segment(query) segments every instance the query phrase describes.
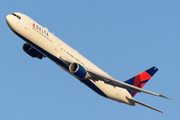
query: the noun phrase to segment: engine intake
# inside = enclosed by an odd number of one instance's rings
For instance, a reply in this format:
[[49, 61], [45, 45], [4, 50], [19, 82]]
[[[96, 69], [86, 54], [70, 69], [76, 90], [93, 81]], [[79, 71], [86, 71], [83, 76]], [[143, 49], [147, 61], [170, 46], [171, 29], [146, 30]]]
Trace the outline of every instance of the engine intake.
[[87, 79], [88, 77], [87, 72], [84, 68], [84, 67], [77, 63], [71, 63], [69, 67], [69, 71], [78, 77], [81, 78]]
[[41, 59], [43, 58], [43, 55], [35, 49], [30, 45], [27, 43], [26, 42], [23, 46], [23, 50], [29, 55], [34, 58], [35, 57]]

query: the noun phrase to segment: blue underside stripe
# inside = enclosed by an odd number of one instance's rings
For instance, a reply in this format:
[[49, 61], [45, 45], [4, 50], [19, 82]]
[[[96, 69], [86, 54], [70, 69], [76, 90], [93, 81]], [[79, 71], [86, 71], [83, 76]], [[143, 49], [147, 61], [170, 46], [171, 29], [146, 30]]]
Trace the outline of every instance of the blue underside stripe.
[[94, 91], [99, 94], [107, 98], [106, 94], [105, 94], [93, 83], [89, 80], [82, 80], [82, 82]]
[[[68, 71], [69, 71], [68, 65], [67, 67], [60, 59], [59, 59], [48, 52], [35, 44], [29, 40], [25, 38], [25, 37], [14, 31], [13, 32], [22, 39], [24, 40], [35, 48], [39, 50], [39, 51], [45, 55], [53, 61], [64, 68]], [[82, 80], [83, 83], [89, 87], [94, 91], [99, 94], [105, 97], [107, 97], [106, 94], [101, 91], [94, 83], [89, 80]]]

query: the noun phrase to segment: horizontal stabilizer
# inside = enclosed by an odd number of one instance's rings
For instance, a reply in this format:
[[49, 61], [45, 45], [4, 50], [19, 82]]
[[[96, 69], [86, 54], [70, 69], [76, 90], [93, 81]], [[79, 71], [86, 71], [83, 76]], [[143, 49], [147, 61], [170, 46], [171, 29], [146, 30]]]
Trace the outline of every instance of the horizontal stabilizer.
[[165, 114], [164, 112], [152, 107], [148, 105], [138, 101], [131, 98], [125, 97], [130, 101], [136, 103], [149, 108], [162, 113]]

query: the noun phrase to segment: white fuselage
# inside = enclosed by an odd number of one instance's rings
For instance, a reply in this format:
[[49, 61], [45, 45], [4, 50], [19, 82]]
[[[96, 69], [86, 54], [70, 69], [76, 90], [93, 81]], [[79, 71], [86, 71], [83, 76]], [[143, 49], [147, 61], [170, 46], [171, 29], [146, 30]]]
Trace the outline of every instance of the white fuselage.
[[[110, 76], [98, 67], [91, 62], [65, 43], [50, 32], [49, 33], [48, 29], [43, 27], [29, 17], [21, 13], [14, 13], [17, 14], [20, 18], [20, 19], [10, 14], [6, 16], [6, 20], [8, 25], [14, 33], [20, 37], [29, 44], [42, 54], [47, 57], [53, 61], [65, 70], [71, 74], [66, 66], [65, 67], [60, 59], [60, 57], [64, 57], [72, 61], [80, 64], [85, 68], [87, 68], [98, 72], [106, 76], [110, 77]], [[128, 104], [132, 104], [125, 98], [127, 97], [132, 98], [132, 97], [126, 89], [112, 86], [113, 85], [106, 84], [102, 81], [94, 81], [90, 79], [87, 81], [88, 80], [85, 81], [81, 80], [81, 81], [93, 90], [99, 94], [110, 99], [111, 99]]]

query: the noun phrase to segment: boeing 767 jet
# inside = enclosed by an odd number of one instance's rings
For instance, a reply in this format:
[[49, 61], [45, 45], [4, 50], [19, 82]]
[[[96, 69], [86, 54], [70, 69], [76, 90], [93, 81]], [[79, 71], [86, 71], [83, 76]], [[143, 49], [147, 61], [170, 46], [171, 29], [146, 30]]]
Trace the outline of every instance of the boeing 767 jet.
[[26, 15], [18, 12], [13, 13], [6, 16], [6, 21], [10, 29], [18, 36], [26, 42], [23, 46], [23, 50], [32, 57], [39, 58], [37, 59], [42, 59], [46, 57], [53, 61], [59, 66], [72, 75], [82, 82], [87, 86], [100, 95], [107, 98], [123, 103], [134, 106], [136, 105], [136, 103], [157, 111], [163, 113], [165, 113], [159, 110], [141, 102], [136, 100], [133, 98], [137, 92], [142, 92], [169, 99], [169, 98], [157, 93], [151, 92], [142, 88], [148, 81], [158, 70], [155, 66], [154, 66], [131, 78], [123, 82], [115, 79], [102, 70], [83, 56], [64, 42], [58, 38], [53, 34], [46, 28], [42, 26], [32, 19]]

